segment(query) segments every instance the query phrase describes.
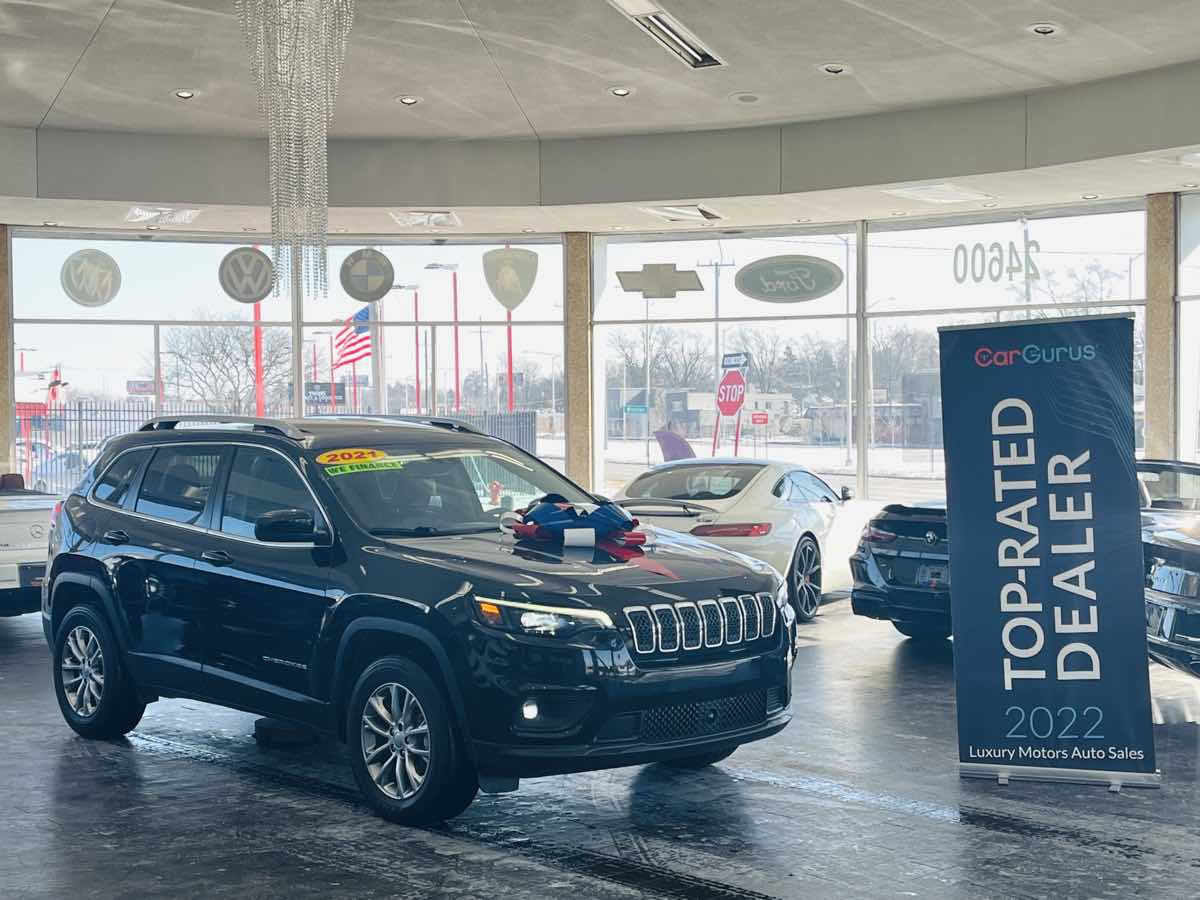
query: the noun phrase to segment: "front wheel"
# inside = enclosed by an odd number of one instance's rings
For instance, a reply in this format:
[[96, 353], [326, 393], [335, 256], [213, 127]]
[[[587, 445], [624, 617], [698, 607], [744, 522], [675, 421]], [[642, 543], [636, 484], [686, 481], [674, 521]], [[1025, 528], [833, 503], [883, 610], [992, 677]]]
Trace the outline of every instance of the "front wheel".
[[386, 819], [405, 825], [426, 825], [452, 818], [466, 809], [478, 794], [478, 776], [467, 760], [444, 697], [426, 672], [411, 660], [391, 656], [375, 662], [364, 671], [352, 693], [348, 707], [347, 733], [352, 769], [363, 796], [375, 812]]
[[950, 636], [951, 630], [949, 623], [935, 621], [931, 622], [903, 622], [893, 621], [894, 628], [902, 634], [917, 641], [937, 641], [944, 640]]
[[810, 622], [819, 614], [822, 596], [822, 584], [821, 555], [818, 543], [811, 535], [804, 535], [798, 544], [794, 555], [790, 577], [790, 589], [793, 605], [799, 621]]
[[688, 769], [696, 769], [706, 767], [720, 762], [729, 757], [736, 751], [737, 746], [724, 750], [666, 760], [663, 764], [669, 767]]
[[106, 622], [96, 610], [88, 606], [77, 606], [68, 611], [58, 630], [53, 652], [53, 680], [56, 698], [66, 723], [81, 736], [92, 739], [116, 739], [133, 730], [141, 719], [145, 709], [134, 684], [123, 669], [116, 642]]

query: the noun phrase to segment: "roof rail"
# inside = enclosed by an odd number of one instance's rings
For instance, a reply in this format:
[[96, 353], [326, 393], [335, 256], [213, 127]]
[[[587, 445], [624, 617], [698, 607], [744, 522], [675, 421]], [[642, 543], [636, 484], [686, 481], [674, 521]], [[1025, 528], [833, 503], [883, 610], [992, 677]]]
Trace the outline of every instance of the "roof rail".
[[460, 419], [449, 417], [437, 417], [414, 415], [387, 415], [377, 417], [385, 420], [409, 422], [428, 425], [471, 434], [484, 434], [486, 433]]
[[283, 420], [246, 416], [211, 414], [175, 414], [153, 417], [140, 427], [139, 431], [150, 431], [173, 430], [181, 423], [202, 423], [214, 425], [247, 425], [253, 431], [276, 434], [295, 440], [302, 440], [307, 436], [304, 431]]

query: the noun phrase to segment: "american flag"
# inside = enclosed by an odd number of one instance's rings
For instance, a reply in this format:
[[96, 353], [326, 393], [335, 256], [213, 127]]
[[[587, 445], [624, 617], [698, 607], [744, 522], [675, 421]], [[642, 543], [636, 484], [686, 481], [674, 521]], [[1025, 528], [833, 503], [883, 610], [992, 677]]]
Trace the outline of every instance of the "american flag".
[[361, 310], [346, 320], [345, 326], [335, 335], [333, 369], [356, 362], [370, 356], [372, 352], [372, 342], [369, 324], [370, 320], [370, 306], [364, 306]]

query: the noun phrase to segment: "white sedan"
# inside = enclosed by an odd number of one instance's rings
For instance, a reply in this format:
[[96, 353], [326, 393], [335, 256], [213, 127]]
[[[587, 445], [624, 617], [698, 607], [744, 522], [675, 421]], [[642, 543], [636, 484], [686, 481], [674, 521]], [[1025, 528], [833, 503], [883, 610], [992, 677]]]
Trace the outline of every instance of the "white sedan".
[[641, 521], [662, 528], [688, 533], [768, 563], [787, 577], [791, 597], [800, 620], [809, 621], [819, 613], [822, 590], [822, 554], [840, 506], [854, 495], [845, 487], [840, 494], [808, 470], [793, 463], [738, 459], [688, 459], [662, 464], [637, 477], [613, 498]]

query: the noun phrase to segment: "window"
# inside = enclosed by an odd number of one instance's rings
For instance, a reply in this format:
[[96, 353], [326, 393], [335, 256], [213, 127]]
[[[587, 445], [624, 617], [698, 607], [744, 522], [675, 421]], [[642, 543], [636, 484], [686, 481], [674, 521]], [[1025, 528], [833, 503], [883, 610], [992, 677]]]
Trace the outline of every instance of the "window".
[[728, 499], [740, 493], [761, 471], [762, 467], [757, 465], [737, 464], [694, 465], [688, 464], [646, 474], [634, 481], [627, 490], [629, 498], [646, 498], [699, 501]]
[[1176, 466], [1138, 463], [1138, 476], [1143, 496], [1143, 507], [1156, 510], [1180, 510], [1193, 511], [1200, 510], [1200, 469], [1186, 469]]
[[828, 485], [808, 472], [797, 471], [790, 474], [790, 479], [793, 485], [793, 489], [790, 499], [794, 502], [831, 502], [837, 499]]
[[162, 448], [157, 451], [144, 476], [135, 508], [137, 512], [185, 524], [193, 524], [199, 520], [205, 508], [211, 486], [221, 459], [222, 450], [190, 447]]
[[283, 457], [272, 451], [241, 447], [237, 449], [225, 493], [220, 530], [229, 534], [254, 538], [256, 520], [268, 512], [285, 509], [300, 509], [310, 513], [315, 524], [322, 521], [311, 494], [294, 467]]
[[111, 464], [97, 483], [94, 494], [97, 500], [116, 506], [122, 505], [137, 473], [153, 451], [147, 449], [132, 451], [122, 454]]

